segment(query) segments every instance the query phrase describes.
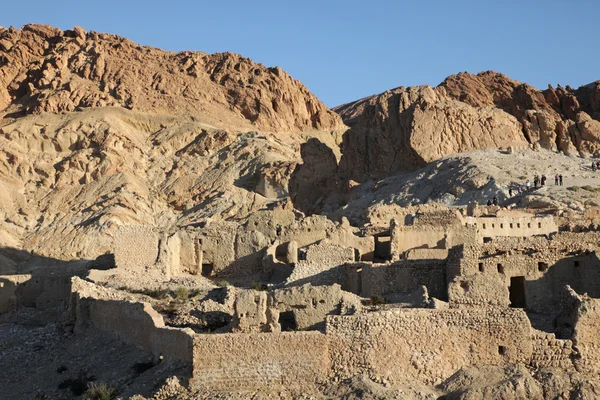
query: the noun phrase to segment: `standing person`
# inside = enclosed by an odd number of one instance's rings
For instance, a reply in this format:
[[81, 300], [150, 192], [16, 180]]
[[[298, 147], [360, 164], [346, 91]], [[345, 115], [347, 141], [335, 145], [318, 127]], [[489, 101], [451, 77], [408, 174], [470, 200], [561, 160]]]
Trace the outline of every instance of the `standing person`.
[[491, 200], [488, 199], [487, 204], [487, 206], [491, 206], [492, 204]]
[[557, 175], [555, 175], [555, 185], [558, 185], [559, 183], [559, 176]]
[[600, 161], [597, 161], [596, 164], [596, 169], [599, 169], [600, 167]]
[[[529, 191], [531, 186], [531, 184], [529, 180], [527, 180], [525, 186], [526, 184], [526, 190]], [[557, 179], [558, 181], [558, 176]]]
[[494, 206], [498, 206], [498, 200], [496, 196], [494, 196], [492, 201]]
[[537, 188], [539, 183], [539, 177], [536, 175], [534, 178], [534, 188]]
[[594, 161], [592, 161], [592, 170], [595, 171], [596, 169], [596, 162]]
[[509, 189], [509, 197], [512, 197], [513, 195], [513, 190], [511, 186]]
[[563, 184], [563, 177], [561, 173], [559, 176], [559, 183], [561, 187]]
[[545, 186], [546, 180], [547, 179], [545, 175], [542, 175], [541, 180], [541, 186]]

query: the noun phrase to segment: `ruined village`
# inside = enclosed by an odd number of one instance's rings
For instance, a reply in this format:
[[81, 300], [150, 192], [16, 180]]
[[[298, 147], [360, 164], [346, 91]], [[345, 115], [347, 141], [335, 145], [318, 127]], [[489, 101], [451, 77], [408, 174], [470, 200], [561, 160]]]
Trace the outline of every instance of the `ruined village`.
[[75, 28], [64, 30], [47, 25], [0, 28], [0, 399], [268, 400], [511, 399], [600, 399], [600, 153], [600, 80], [576, 89], [559, 86], [540, 90], [493, 71], [452, 75], [437, 86], [399, 87], [331, 109], [279, 67], [268, 67], [233, 53], [171, 52], [137, 44], [121, 36]]

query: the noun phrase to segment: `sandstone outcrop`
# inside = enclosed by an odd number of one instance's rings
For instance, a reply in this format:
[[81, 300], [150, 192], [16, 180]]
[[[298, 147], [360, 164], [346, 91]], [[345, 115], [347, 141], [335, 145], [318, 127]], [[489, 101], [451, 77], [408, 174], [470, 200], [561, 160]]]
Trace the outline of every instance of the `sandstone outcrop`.
[[44, 25], [27, 25], [20, 29], [0, 29], [0, 208], [0, 246], [25, 248], [38, 254], [62, 259], [93, 258], [110, 250], [116, 229], [123, 224], [149, 225], [161, 230], [225, 219], [240, 219], [288, 198], [289, 178], [300, 160], [300, 145], [313, 136], [334, 147], [339, 133], [345, 128], [339, 116], [331, 111], [303, 86], [278, 67], [269, 68], [233, 53], [209, 54], [194, 52], [173, 53], [139, 45], [119, 36], [86, 31], [79, 27], [65, 31]]
[[600, 86], [597, 82], [577, 89], [557, 87], [542, 91], [492, 71], [487, 71], [476, 75], [465, 73], [451, 76], [435, 88], [429, 86], [398, 88], [334, 108], [351, 128], [343, 137], [342, 154], [339, 171], [344, 178], [359, 181], [382, 178], [402, 170], [413, 169], [449, 154], [489, 148], [543, 148], [570, 154], [598, 154], [598, 119], [600, 112]]
[[26, 25], [20, 30], [12, 28], [0, 32], [0, 113], [14, 116], [47, 112], [53, 113], [111, 106], [118, 106], [137, 111], [192, 116], [213, 124], [282, 132], [294, 132], [308, 129], [333, 130], [344, 128], [341, 120], [302, 85], [278, 67], [269, 68], [236, 54], [229, 53], [209, 54], [194, 52], [173, 53], [139, 45], [119, 36], [86, 31], [79, 27], [65, 31], [44, 25]]

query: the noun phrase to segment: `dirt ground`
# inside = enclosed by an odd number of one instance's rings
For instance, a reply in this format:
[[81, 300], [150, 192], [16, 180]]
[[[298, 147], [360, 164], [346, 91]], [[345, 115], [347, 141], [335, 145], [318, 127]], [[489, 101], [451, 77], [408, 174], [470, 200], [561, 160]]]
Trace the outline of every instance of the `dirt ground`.
[[154, 362], [149, 354], [135, 347], [124, 343], [112, 335], [93, 331], [77, 334], [66, 332], [56, 323], [45, 323], [40, 311], [25, 309], [15, 313], [3, 315], [0, 319], [0, 399], [80, 399], [87, 388], [88, 382], [104, 383], [114, 387], [119, 396], [126, 398], [138, 393], [148, 395], [161, 386], [167, 377], [185, 373], [181, 367], [167, 362]]

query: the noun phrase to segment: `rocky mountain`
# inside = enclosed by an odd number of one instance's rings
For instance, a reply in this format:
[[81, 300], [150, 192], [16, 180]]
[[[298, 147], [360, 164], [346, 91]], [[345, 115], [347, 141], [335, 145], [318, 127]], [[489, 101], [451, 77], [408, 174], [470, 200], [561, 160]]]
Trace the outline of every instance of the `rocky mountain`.
[[346, 178], [361, 181], [371, 178], [381, 178], [397, 171], [416, 168], [446, 155], [479, 149], [503, 147], [522, 148], [527, 147], [548, 149], [569, 154], [597, 154], [600, 150], [600, 81], [575, 90], [569, 87], [548, 88], [542, 91], [492, 71], [487, 71], [474, 75], [463, 73], [449, 77], [437, 87], [402, 87], [334, 108], [351, 128], [344, 136], [339, 172]]
[[66, 31], [43, 25], [26, 25], [22, 29], [0, 28], [0, 214], [0, 245], [26, 249], [42, 255], [63, 259], [95, 257], [111, 249], [113, 232], [121, 224], [140, 223], [166, 230], [178, 226], [201, 223], [211, 219], [242, 219], [259, 209], [286, 199], [289, 178], [300, 158], [300, 145], [312, 136], [333, 147], [345, 127], [339, 116], [330, 110], [303, 86], [278, 67], [268, 68], [235, 54], [173, 53], [139, 45], [119, 36], [85, 31], [78, 27]]

